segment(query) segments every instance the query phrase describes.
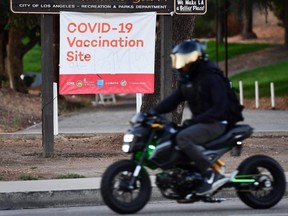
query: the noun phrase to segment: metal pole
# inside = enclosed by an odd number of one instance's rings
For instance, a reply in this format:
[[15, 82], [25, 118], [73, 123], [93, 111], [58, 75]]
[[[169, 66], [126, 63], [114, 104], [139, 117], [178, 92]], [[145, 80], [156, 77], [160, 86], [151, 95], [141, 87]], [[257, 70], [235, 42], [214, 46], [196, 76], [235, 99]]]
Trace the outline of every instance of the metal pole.
[[228, 43], [227, 39], [228, 35], [228, 2], [229, 1], [225, 0], [225, 16], [224, 14], [225, 24], [224, 28], [225, 36], [225, 76], [228, 77]]
[[142, 99], [142, 94], [141, 93], [137, 93], [136, 96], [136, 113], [140, 112], [141, 111]]
[[257, 110], [259, 107], [259, 86], [258, 81], [255, 81], [255, 106]]
[[275, 91], [274, 84], [272, 81], [270, 84], [271, 101], [271, 108], [274, 109], [275, 109]]
[[54, 131], [53, 135], [55, 136], [59, 134], [58, 119], [58, 86], [56, 82], [54, 82], [53, 85], [53, 120], [54, 126], [53, 124], [54, 130]]
[[241, 106], [242, 105], [244, 104], [244, 99], [243, 86], [243, 82], [241, 81], [239, 81], [239, 90], [240, 94], [239, 97]]
[[216, 0], [215, 10], [216, 22], [216, 42], [215, 47], [216, 45], [215, 54], [215, 60], [217, 67], [219, 64], [219, 41], [220, 43], [219, 38], [219, 5], [218, 0]]

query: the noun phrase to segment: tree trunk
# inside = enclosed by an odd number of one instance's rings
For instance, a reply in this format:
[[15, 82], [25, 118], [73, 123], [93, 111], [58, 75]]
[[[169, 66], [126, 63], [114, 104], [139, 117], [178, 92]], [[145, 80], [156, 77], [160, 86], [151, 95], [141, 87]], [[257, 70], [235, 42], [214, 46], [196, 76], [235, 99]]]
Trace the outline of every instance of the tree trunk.
[[285, 35], [285, 39], [284, 44], [287, 50], [288, 48], [288, 4], [287, 0], [284, 0], [284, 23]]
[[[155, 105], [160, 102], [160, 95], [161, 84], [160, 69], [161, 61], [160, 63], [161, 51], [160, 42], [161, 36], [160, 38], [161, 33], [158, 25], [156, 36], [157, 35], [156, 45], [155, 60], [155, 89], [154, 94], [145, 94], [143, 98], [143, 103], [141, 109], [142, 112], [146, 112]], [[186, 39], [192, 39], [195, 23], [195, 16], [181, 16], [173, 15], [173, 33], [172, 44], [173, 46], [182, 41]], [[172, 121], [176, 123], [181, 123], [184, 106], [184, 103], [179, 106], [177, 110], [174, 111], [172, 117]], [[171, 85], [172, 90], [176, 88], [178, 84], [177, 78], [178, 77], [174, 76]]]
[[249, 0], [243, 0], [242, 3], [242, 9], [243, 7], [242, 14], [242, 26], [241, 37], [244, 39], [256, 39], [257, 37], [257, 36], [253, 31], [253, 1]]
[[5, 36], [4, 26], [0, 24], [0, 88], [2, 87], [2, 83], [6, 78], [4, 63], [5, 61], [4, 62], [5, 54], [5, 39], [3, 38], [5, 38], [4, 34]]
[[[195, 23], [195, 16], [174, 16], [173, 19], [173, 46], [186, 39], [192, 39]], [[185, 103], [180, 104], [177, 109], [173, 112], [172, 117], [172, 121], [175, 123], [180, 124], [182, 120], [183, 112]], [[173, 79], [172, 85], [172, 89], [176, 89], [178, 86], [178, 81], [176, 76], [174, 76]]]
[[6, 67], [7, 76], [8, 74], [9, 84], [10, 88], [17, 91], [27, 93], [27, 89], [21, 79], [20, 76], [23, 72], [22, 53], [21, 51], [22, 47], [22, 43], [21, 41], [23, 33], [22, 30], [17, 28], [11, 27], [8, 31], [8, 36], [9, 40], [7, 46], [7, 50]]
[[161, 49], [161, 45], [160, 41], [161, 35], [159, 24], [160, 26], [159, 20], [157, 20], [156, 36], [155, 55], [155, 59], [154, 78], [154, 93], [152, 94], [144, 94], [143, 98], [143, 102], [141, 106], [141, 112], [146, 112], [157, 104], [160, 100], [160, 91], [161, 87], [160, 78], [160, 68], [161, 62], [160, 64]]
[[216, 41], [220, 43], [223, 43], [224, 41], [224, 28], [226, 24], [225, 23], [225, 0], [216, 0], [215, 12], [216, 16]]

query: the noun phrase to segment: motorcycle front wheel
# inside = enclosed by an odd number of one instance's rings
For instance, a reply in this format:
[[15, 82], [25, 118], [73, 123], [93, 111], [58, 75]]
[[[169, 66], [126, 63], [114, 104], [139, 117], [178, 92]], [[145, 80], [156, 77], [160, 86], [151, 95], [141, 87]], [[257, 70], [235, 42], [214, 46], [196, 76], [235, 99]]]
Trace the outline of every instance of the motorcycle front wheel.
[[114, 211], [120, 214], [131, 214], [136, 212], [142, 209], [146, 205], [150, 198], [152, 188], [151, 187], [151, 182], [148, 174], [146, 170], [142, 168], [139, 175], [134, 183], [132, 188], [130, 183], [135, 169], [137, 164], [133, 161], [129, 160], [121, 160], [109, 166], [104, 173], [102, 177], [101, 184], [101, 194], [104, 201], [107, 206]]
[[[238, 180], [243, 181], [244, 178], [248, 181], [246, 183], [244, 182], [237, 184], [236, 188], [238, 197], [248, 206], [255, 209], [265, 209], [270, 208], [277, 204], [281, 200], [285, 193], [286, 189], [286, 183], [285, 174], [283, 169], [277, 161], [270, 157], [263, 155], [256, 155], [250, 157], [246, 159], [239, 165], [238, 170], [239, 172], [236, 177]], [[252, 180], [249, 184], [249, 179]]]

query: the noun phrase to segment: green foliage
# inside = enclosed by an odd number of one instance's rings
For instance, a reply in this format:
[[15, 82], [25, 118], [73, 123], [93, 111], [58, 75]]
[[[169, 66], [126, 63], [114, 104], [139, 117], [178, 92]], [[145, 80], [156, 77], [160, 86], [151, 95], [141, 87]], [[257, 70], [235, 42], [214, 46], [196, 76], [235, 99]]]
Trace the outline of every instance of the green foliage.
[[59, 179], [66, 179], [81, 178], [85, 178], [85, 176], [74, 173], [70, 173], [66, 174], [60, 175], [55, 178]]
[[26, 34], [30, 34], [36, 32], [36, 30], [39, 34], [40, 30], [40, 15], [24, 14], [13, 14], [13, 13], [9, 15], [9, 23], [7, 23], [8, 27], [9, 28], [13, 28], [22, 29]]
[[[247, 43], [248, 44], [240, 43], [229, 43], [228, 46], [228, 59], [235, 57], [235, 56], [260, 50], [266, 48], [274, 46], [269, 44]], [[214, 41], [208, 41], [207, 44], [207, 53], [210, 59], [214, 61], [216, 60], [216, 42]], [[219, 61], [223, 61], [225, 58], [225, 47], [224, 43], [220, 43], [218, 47], [218, 59]]]
[[195, 38], [207, 37], [211, 37], [215, 35], [216, 33], [216, 27], [215, 12], [215, 8], [216, 6], [215, 1], [207, 1], [207, 11], [205, 15], [197, 16], [196, 15], [195, 21], [195, 25], [194, 30]]
[[215, 19], [207, 19], [207, 17], [201, 16], [197, 16], [195, 22], [195, 36], [196, 38], [203, 37], [213, 37], [211, 36], [215, 35], [215, 28], [216, 24]]
[[284, 96], [288, 96], [288, 70], [287, 72], [288, 65], [288, 61], [282, 61], [282, 62], [262, 67], [252, 70], [247, 71], [230, 77], [231, 82], [232, 80], [233, 86], [237, 89], [239, 89], [239, 81], [242, 81], [243, 84], [244, 98], [255, 98], [255, 81], [258, 81], [260, 97], [270, 97], [270, 83], [273, 82], [275, 90], [275, 97]]
[[273, 0], [269, 6], [269, 8], [273, 11], [274, 15], [282, 22], [279, 24], [283, 25], [284, 23], [284, 14], [285, 16], [284, 7], [284, 1], [282, 0]]
[[29, 174], [24, 174], [20, 176], [20, 179], [25, 181], [28, 180], [38, 180], [38, 177], [33, 176]]
[[17, 116], [14, 116], [12, 120], [12, 124], [14, 128], [21, 128], [21, 117], [19, 115], [15, 115]]
[[26, 72], [37, 72], [41, 73], [41, 48], [39, 44], [37, 44], [25, 54], [23, 60], [23, 71]]

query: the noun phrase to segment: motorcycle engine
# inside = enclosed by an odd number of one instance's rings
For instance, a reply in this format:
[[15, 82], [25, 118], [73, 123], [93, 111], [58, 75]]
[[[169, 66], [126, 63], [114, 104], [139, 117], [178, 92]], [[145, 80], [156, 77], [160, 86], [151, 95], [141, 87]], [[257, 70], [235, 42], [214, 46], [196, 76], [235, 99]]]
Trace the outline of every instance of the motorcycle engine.
[[202, 177], [200, 173], [194, 171], [181, 169], [175, 169], [163, 172], [162, 172], [156, 175], [156, 184], [158, 188], [159, 188], [163, 195], [165, 197], [169, 199], [180, 199], [184, 197], [188, 194], [192, 192], [202, 181]]

